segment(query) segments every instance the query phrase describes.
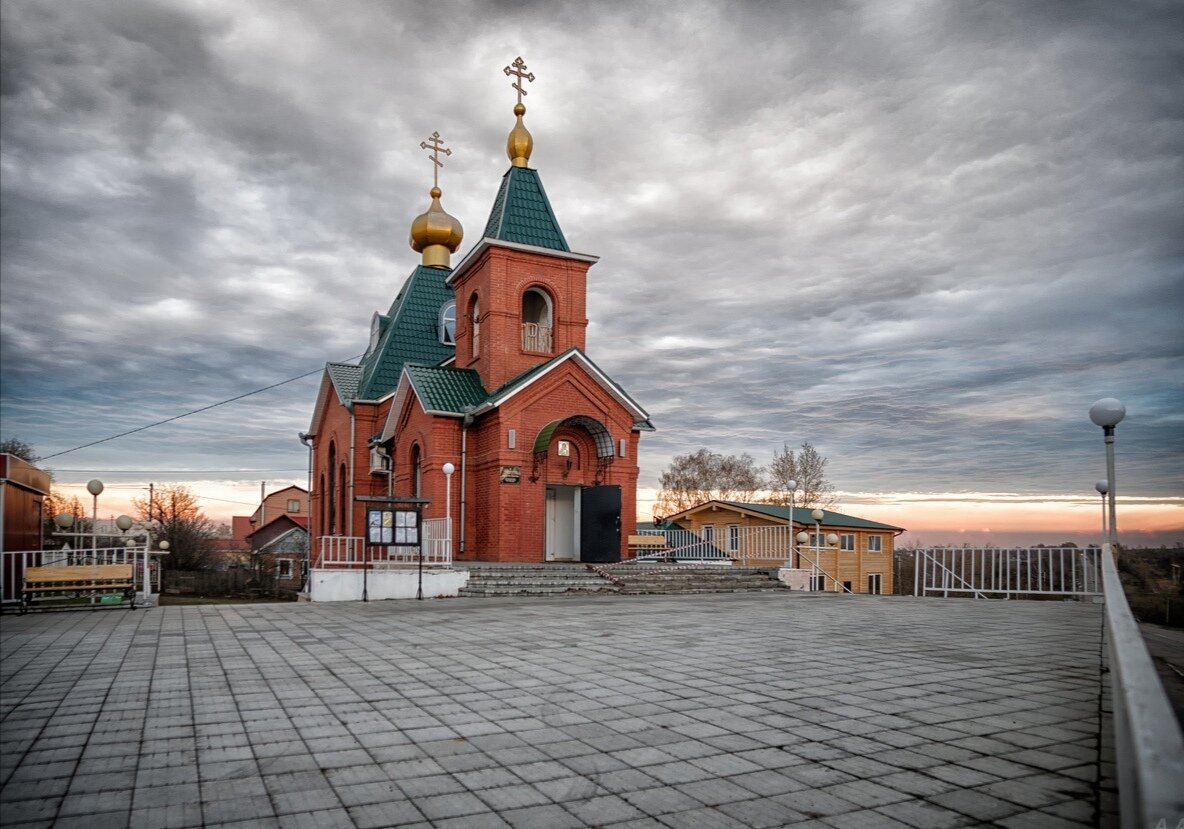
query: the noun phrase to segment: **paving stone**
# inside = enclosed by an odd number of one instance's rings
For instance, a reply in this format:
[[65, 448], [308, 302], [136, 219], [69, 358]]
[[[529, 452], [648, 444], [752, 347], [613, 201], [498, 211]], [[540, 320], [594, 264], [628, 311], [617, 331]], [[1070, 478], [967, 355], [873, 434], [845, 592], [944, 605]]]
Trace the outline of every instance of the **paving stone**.
[[[978, 603], [887, 599], [876, 607], [824, 597], [780, 595], [560, 600], [454, 600], [450, 602], [157, 608], [131, 618], [77, 614], [6, 619], [0, 643], [1, 712], [7, 727], [0, 736], [0, 810], [30, 805], [29, 824], [99, 816], [86, 829], [119, 819], [185, 825], [199, 812], [205, 825], [498, 825], [579, 826], [588, 822], [573, 812], [595, 802], [629, 807], [602, 819], [626, 826], [758, 826], [802, 818], [806, 826], [943, 825], [986, 820], [1002, 808], [1016, 826], [1064, 821], [1091, 826], [1095, 799], [1114, 808], [1112, 779], [1097, 796], [1099, 714], [1099, 607], [1066, 603]], [[686, 639], [685, 630], [718, 630], [721, 624], [743, 624], [750, 634], [730, 648]], [[100, 649], [127, 648], [118, 672], [83, 669]], [[670, 793], [720, 802], [718, 806], [659, 802]], [[37, 673], [19, 667], [43, 652], [53, 656]], [[72, 617], [86, 622], [63, 641], [59, 625]], [[801, 604], [791, 641], [779, 631]], [[1100, 768], [1113, 778], [1113, 740]], [[549, 639], [522, 619], [545, 618]], [[982, 661], [959, 661], [958, 650], [988, 656]], [[474, 798], [454, 815], [445, 802]], [[910, 799], [868, 808], [890, 796]], [[588, 632], [609, 629], [605, 641]]]

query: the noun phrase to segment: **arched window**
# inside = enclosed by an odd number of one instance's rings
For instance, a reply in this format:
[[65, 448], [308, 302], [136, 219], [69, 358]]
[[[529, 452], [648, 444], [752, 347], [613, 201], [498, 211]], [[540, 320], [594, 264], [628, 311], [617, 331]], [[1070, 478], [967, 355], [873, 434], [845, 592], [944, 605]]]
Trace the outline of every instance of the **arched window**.
[[326, 489], [325, 491], [326, 479], [323, 472], [319, 475], [318, 482], [319, 480], [317, 495], [320, 501], [320, 531], [322, 535], [328, 535], [328, 501], [326, 498]]
[[522, 299], [522, 347], [524, 351], [546, 353], [552, 352], [552, 304], [550, 296], [541, 289], [531, 288], [524, 292]]
[[456, 301], [449, 301], [442, 307], [440, 315], [438, 336], [441, 343], [448, 345], [455, 345], [456, 315]]
[[339, 521], [341, 525], [340, 530], [342, 534], [348, 529], [347, 496], [347, 472], [346, 465], [343, 461], [339, 467], [338, 508]]
[[411, 470], [412, 478], [411, 482], [412, 492], [412, 496], [417, 498], [421, 496], [421, 454], [418, 444], [412, 446], [411, 455]]
[[480, 309], [478, 296], [475, 292], [470, 299], [468, 316], [469, 316], [472, 334], [471, 341], [471, 356], [475, 357], [479, 355], [480, 321]]
[[337, 534], [337, 514], [336, 507], [337, 489], [336, 466], [336, 451], [335, 442], [331, 441], [329, 446], [328, 461], [328, 467], [329, 477], [326, 504], [327, 512], [327, 518], [326, 522], [327, 534], [332, 535]]

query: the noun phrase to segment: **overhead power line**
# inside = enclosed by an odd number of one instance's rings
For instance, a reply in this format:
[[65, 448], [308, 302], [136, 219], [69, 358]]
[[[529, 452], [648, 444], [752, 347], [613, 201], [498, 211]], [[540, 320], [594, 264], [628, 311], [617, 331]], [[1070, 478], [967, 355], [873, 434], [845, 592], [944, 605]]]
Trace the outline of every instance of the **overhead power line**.
[[[231, 403], [235, 402], [307, 377], [322, 371], [322, 367], [294, 377], [193, 410], [120, 433], [39, 458], [39, 462], [87, 448], [140, 432]], [[359, 355], [346, 359], [351, 360], [357, 360], [363, 355]]]

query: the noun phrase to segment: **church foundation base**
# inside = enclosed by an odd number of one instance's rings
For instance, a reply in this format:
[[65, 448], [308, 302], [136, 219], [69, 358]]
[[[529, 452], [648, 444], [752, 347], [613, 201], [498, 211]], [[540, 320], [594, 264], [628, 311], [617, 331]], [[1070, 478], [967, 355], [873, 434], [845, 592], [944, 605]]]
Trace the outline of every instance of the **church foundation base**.
[[[370, 570], [364, 577], [360, 570], [345, 570], [313, 569], [309, 578], [309, 599], [315, 602], [348, 601], [362, 601], [364, 588], [368, 600], [405, 599], [416, 599], [419, 585], [419, 576], [417, 570]], [[463, 570], [424, 570], [422, 578], [424, 598], [455, 597], [468, 581], [469, 573]]]

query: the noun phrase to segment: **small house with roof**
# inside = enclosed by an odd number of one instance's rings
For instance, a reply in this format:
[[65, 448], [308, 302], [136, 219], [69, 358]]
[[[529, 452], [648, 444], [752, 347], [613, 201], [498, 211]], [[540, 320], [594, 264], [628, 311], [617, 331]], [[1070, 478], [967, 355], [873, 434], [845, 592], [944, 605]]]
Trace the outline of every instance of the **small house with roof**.
[[[855, 593], [891, 594], [894, 590], [893, 577], [894, 541], [905, 529], [824, 509], [821, 520], [816, 522], [810, 509], [766, 504], [713, 500], [672, 515], [665, 523], [684, 529], [729, 557], [753, 566], [786, 566], [815, 573], [812, 588], [818, 590], [845, 590]], [[806, 543], [793, 542], [793, 560], [788, 562], [790, 539], [803, 532], [809, 534]]]
[[[510, 166], [502, 178], [481, 238], [454, 269], [449, 260], [462, 241], [462, 226], [441, 207], [439, 186], [432, 187], [430, 208], [411, 223], [411, 247], [423, 255], [385, 314], [373, 314], [367, 351], [358, 363], [328, 363], [324, 372], [309, 431], [302, 436], [312, 453], [311, 522], [314, 568], [322, 550], [351, 550], [362, 541], [365, 506], [383, 498], [423, 499], [425, 520], [447, 523], [446, 535], [458, 561], [618, 561], [628, 550], [621, 528], [635, 525], [639, 436], [653, 427], [645, 410], [586, 354], [586, 276], [598, 257], [571, 250], [536, 171], [528, 166], [534, 141], [524, 126], [521, 81], [532, 80], [520, 58], [506, 72], [517, 77], [516, 123], [506, 143]], [[443, 148], [437, 133], [424, 143], [438, 169]]]

